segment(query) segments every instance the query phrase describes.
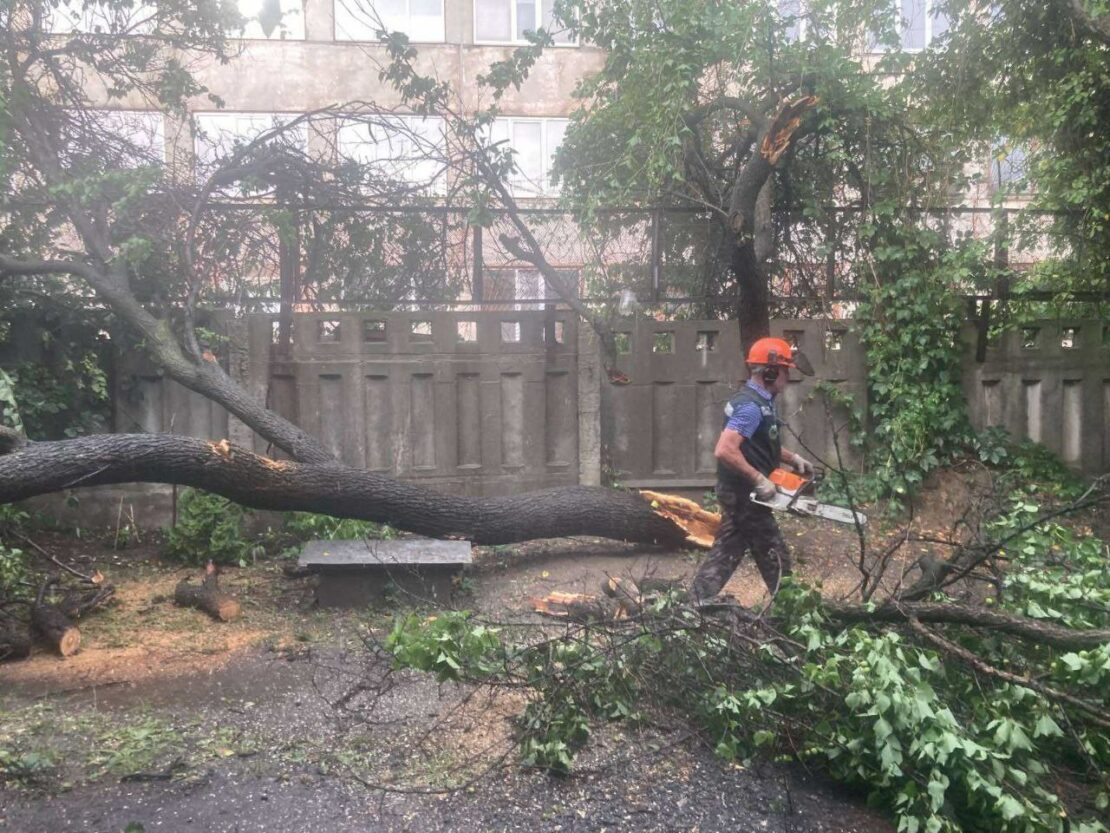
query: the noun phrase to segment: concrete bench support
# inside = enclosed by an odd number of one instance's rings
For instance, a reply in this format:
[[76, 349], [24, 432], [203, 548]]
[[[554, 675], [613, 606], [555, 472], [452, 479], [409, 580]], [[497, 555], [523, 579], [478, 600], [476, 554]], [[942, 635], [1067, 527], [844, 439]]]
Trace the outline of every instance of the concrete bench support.
[[390, 587], [401, 601], [449, 604], [454, 579], [471, 560], [471, 543], [464, 541], [449, 541], [429, 539], [405, 539], [389, 541], [363, 540], [309, 541], [304, 547], [298, 560], [298, 565], [319, 574], [317, 601], [321, 607], [354, 608], [381, 603]]

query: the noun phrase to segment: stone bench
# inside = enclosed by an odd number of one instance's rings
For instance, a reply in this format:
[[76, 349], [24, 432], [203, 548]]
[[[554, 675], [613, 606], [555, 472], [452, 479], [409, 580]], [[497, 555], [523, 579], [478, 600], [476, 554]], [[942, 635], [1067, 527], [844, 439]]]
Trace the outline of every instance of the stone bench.
[[455, 578], [472, 560], [470, 542], [427, 539], [384, 540], [316, 540], [306, 543], [298, 559], [298, 565], [318, 574], [317, 601], [321, 607], [356, 608], [383, 602], [387, 589], [392, 587], [400, 600], [449, 604]]

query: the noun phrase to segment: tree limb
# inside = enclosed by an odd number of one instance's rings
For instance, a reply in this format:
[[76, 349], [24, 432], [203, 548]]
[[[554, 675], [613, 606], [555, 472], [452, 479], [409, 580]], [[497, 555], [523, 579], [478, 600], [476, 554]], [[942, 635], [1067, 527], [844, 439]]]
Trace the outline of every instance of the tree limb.
[[88, 279], [93, 269], [89, 265], [75, 261], [45, 260], [22, 260], [0, 253], [0, 276], [22, 276], [52, 274], [68, 274]]
[[1031, 678], [996, 668], [974, 653], [944, 638], [927, 628], [915, 617], [910, 617], [908, 621], [913, 631], [943, 651], [959, 659], [977, 671], [1000, 680], [1031, 689], [1045, 696], [1070, 705], [1079, 710], [1086, 719], [1105, 729], [1110, 729], [1110, 715], [1096, 705]]
[[842, 623], [871, 622], [901, 622], [916, 619], [922, 622], [952, 624], [994, 630], [1066, 650], [1083, 650], [1099, 647], [1110, 641], [1110, 629], [1076, 630], [1051, 623], [986, 608], [944, 603], [901, 603], [887, 602], [872, 609], [868, 606], [828, 603], [826, 609], [831, 618]]
[[1093, 37], [1099, 40], [1104, 44], [1110, 44], [1110, 18], [1093, 14], [1088, 11], [1081, 0], [1068, 0], [1068, 5], [1071, 15], [1082, 28]]

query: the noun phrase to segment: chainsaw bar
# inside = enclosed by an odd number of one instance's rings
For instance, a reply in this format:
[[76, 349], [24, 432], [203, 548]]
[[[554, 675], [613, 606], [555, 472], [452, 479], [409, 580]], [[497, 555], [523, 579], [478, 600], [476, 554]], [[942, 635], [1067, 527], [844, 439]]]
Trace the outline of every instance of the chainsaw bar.
[[810, 480], [781, 469], [774, 469], [769, 478], [775, 485], [777, 489], [775, 496], [769, 500], [761, 500], [754, 491], [750, 494], [751, 501], [778, 511], [787, 511], [804, 516], [817, 517], [836, 522], [862, 526], [868, 522], [864, 514], [842, 507], [821, 503], [814, 498], [802, 495], [804, 491], [812, 491], [815, 484]]
[[842, 507], [822, 503], [812, 498], [792, 496], [779, 492], [769, 501], [760, 500], [753, 491], [752, 496], [753, 502], [770, 508], [777, 511], [788, 511], [799, 515], [817, 517], [841, 523], [865, 525], [868, 521], [864, 514]]

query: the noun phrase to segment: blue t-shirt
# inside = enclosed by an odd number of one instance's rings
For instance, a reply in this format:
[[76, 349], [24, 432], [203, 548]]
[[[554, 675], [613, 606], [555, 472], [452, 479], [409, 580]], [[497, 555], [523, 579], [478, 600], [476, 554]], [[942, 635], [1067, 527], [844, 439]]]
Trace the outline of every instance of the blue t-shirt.
[[[762, 415], [759, 406], [753, 402], [744, 402], [730, 414], [731, 403], [727, 404], [725, 409], [727, 418], [725, 429], [734, 431], [742, 435], [746, 439], [750, 438], [758, 428], [762, 419]], [[773, 401], [773, 396], [761, 386], [753, 381], [749, 380], [746, 385], [769, 402]]]

